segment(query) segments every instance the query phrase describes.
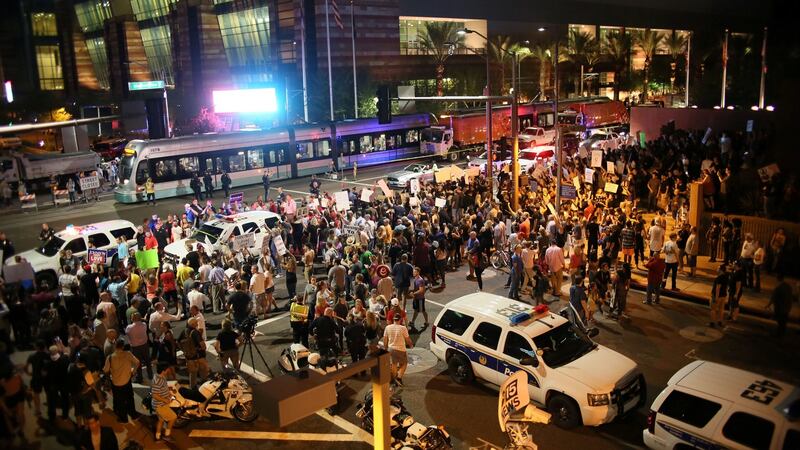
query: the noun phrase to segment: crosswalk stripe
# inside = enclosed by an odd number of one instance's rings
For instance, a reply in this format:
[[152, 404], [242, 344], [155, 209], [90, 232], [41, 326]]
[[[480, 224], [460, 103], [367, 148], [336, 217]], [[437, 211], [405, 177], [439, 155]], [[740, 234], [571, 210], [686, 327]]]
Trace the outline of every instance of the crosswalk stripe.
[[273, 432], [242, 431], [226, 430], [213, 430], [197, 429], [190, 432], [188, 437], [197, 438], [216, 438], [239, 439], [270, 440], [297, 441], [316, 441], [339, 442], [359, 442], [361, 439], [354, 435], [350, 434], [307, 433]]

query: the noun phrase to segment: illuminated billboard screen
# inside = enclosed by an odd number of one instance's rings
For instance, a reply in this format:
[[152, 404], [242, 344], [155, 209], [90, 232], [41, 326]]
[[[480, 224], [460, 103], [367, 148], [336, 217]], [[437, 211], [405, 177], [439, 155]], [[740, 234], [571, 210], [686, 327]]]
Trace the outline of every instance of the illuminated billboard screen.
[[213, 91], [212, 95], [213, 99], [214, 109], [215, 113], [272, 113], [277, 112], [278, 108], [277, 94], [275, 88], [260, 88], [258, 89], [228, 90], [220, 91]]

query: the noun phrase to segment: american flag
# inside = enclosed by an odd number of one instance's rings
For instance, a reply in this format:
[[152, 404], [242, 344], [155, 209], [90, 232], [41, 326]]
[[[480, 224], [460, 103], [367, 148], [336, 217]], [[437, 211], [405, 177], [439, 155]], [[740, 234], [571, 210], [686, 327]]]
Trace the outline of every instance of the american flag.
[[344, 30], [344, 26], [342, 21], [341, 16], [338, 5], [337, 6], [336, 0], [330, 0], [331, 7], [333, 14], [335, 22], [339, 29]]

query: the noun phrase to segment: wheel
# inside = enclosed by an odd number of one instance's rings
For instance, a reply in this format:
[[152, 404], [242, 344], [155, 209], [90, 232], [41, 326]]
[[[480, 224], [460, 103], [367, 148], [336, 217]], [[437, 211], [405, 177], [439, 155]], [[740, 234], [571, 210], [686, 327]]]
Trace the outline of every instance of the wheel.
[[474, 380], [474, 376], [469, 359], [461, 353], [457, 353], [452, 355], [448, 361], [448, 367], [450, 376], [453, 381], [459, 384], [466, 384], [470, 383]]
[[552, 422], [563, 429], [570, 429], [576, 427], [582, 423], [580, 411], [576, 403], [570, 398], [561, 394], [555, 394], [550, 400], [547, 406], [552, 418]]
[[452, 152], [448, 153], [447, 158], [448, 159], [452, 162], [454, 162], [458, 161], [459, 157], [459, 153], [456, 151], [450, 151]]
[[54, 289], [58, 287], [57, 276], [53, 271], [43, 271], [36, 274], [36, 282], [39, 287], [44, 283], [46, 283], [50, 289]]
[[188, 425], [192, 420], [190, 417], [186, 416], [183, 412], [176, 410], [175, 410], [177, 417], [177, 418], [173, 426], [175, 428], [182, 428]]
[[490, 262], [492, 266], [496, 269], [500, 269], [506, 265], [505, 263], [505, 259], [501, 253], [502, 252], [496, 251], [491, 254], [490, 258]]
[[257, 419], [258, 413], [254, 410], [252, 400], [244, 403], [239, 403], [233, 408], [232, 413], [233, 415], [238, 421], [247, 423], [252, 422]]

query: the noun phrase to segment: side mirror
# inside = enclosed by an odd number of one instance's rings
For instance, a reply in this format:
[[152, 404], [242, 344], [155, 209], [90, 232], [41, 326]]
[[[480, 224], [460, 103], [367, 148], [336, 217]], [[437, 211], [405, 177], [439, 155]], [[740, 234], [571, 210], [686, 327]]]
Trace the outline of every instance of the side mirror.
[[535, 368], [539, 366], [539, 361], [537, 358], [530, 356], [525, 356], [518, 361], [522, 365], [531, 366]]
[[598, 335], [600, 330], [597, 328], [591, 328], [587, 330], [587, 333], [588, 337], [592, 338]]

